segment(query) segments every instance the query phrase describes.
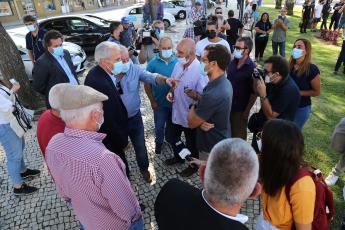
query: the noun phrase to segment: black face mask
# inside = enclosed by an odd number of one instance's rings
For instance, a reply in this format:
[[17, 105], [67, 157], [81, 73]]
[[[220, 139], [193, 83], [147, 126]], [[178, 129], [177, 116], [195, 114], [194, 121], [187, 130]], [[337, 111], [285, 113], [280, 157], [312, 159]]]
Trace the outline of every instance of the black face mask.
[[216, 31], [212, 31], [206, 30], [206, 36], [210, 39], [212, 39], [216, 37], [217, 35]]

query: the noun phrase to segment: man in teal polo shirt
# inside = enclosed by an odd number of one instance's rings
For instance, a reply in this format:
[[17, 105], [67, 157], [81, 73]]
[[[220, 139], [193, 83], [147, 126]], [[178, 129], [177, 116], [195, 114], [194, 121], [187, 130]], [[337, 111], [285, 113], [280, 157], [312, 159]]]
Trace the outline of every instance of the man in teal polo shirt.
[[[162, 145], [165, 137], [170, 144], [169, 134], [168, 130], [171, 125], [171, 114], [172, 110], [171, 103], [166, 100], [166, 96], [169, 91], [170, 87], [167, 85], [160, 85], [154, 86], [149, 84], [145, 84], [145, 90], [148, 97], [150, 101], [152, 109], [154, 112], [155, 134], [155, 153], [160, 155]], [[163, 37], [159, 43], [159, 54], [148, 63], [147, 67], [147, 71], [165, 76], [170, 77], [177, 61], [176, 56], [172, 53], [173, 45], [172, 40], [168, 37]]]

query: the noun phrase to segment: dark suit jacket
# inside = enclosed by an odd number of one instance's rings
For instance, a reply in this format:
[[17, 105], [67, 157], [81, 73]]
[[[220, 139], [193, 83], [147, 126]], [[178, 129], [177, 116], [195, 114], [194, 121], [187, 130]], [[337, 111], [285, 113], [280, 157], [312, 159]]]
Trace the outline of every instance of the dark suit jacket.
[[[36, 62], [34, 66], [32, 74], [33, 78], [32, 86], [34, 90], [45, 96], [46, 100], [46, 105], [48, 109], [50, 106], [48, 99], [50, 89], [55, 85], [61, 83], [68, 83], [69, 79], [67, 75], [59, 63], [49, 51], [46, 51]], [[79, 82], [75, 71], [75, 68], [72, 62], [71, 57], [68, 51], [64, 49], [64, 58], [72, 71], [78, 83]]]
[[116, 153], [126, 147], [128, 143], [128, 120], [127, 111], [115, 86], [110, 76], [102, 68], [97, 65], [89, 71], [86, 77], [84, 84], [91, 87], [100, 92], [108, 96], [108, 100], [103, 102], [104, 118], [104, 123], [101, 127], [100, 132], [108, 134], [107, 135], [103, 142], [108, 149], [113, 152]]
[[211, 208], [205, 201], [202, 196], [202, 192], [198, 189], [189, 184], [188, 184], [177, 179], [170, 179], [162, 188], [158, 195], [154, 205], [155, 215], [159, 230], [226, 230], [247, 230], [248, 228], [240, 222], [224, 217]]

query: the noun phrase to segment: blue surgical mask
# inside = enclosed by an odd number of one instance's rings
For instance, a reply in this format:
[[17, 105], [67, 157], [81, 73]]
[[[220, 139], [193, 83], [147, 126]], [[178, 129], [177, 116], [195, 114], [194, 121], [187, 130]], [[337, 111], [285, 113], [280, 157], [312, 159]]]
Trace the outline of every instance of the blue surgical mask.
[[123, 63], [122, 68], [122, 73], [127, 73], [130, 67], [130, 64], [132, 63], [128, 62], [127, 63]]
[[303, 50], [297, 48], [293, 48], [291, 52], [291, 55], [293, 59], [297, 59], [303, 56]]
[[165, 34], [164, 30], [160, 30], [159, 37], [159, 39], [163, 38]]
[[122, 73], [123, 68], [123, 64], [122, 61], [117, 61], [119, 62], [115, 62], [114, 65], [112, 72], [114, 75], [118, 75], [118, 74]]
[[26, 26], [27, 28], [30, 32], [35, 32], [36, 30], [36, 29], [35, 25], [28, 25]]
[[173, 53], [172, 50], [173, 49], [168, 49], [170, 50], [162, 50], [162, 54], [161, 52], [163, 58], [167, 58], [166, 59], [171, 57]]
[[200, 73], [203, 75], [207, 75], [207, 72], [205, 70], [205, 64], [202, 62], [200, 62]]
[[55, 48], [53, 48], [53, 53], [54, 55], [62, 57], [64, 54], [64, 50], [62, 46]]
[[179, 62], [183, 65], [184, 65], [188, 63], [188, 58], [187, 60], [184, 56], [183, 58], [178, 58], [178, 62]]
[[235, 49], [233, 53], [234, 57], [234, 58], [239, 59], [241, 59], [243, 56], [243, 52], [242, 54], [241, 50]]

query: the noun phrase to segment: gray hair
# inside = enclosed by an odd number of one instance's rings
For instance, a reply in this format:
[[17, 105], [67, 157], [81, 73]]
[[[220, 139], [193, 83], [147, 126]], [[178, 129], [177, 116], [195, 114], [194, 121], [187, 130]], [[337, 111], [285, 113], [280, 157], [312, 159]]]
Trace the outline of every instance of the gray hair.
[[241, 204], [250, 196], [254, 189], [258, 179], [259, 168], [259, 164], [257, 156], [253, 148], [244, 140], [237, 138], [226, 139], [215, 145], [211, 151], [206, 167], [204, 184], [205, 190], [208, 196], [215, 201], [227, 206], [231, 206]]
[[102, 103], [100, 102], [94, 104], [76, 109], [66, 110], [61, 110], [60, 113], [61, 119], [67, 124], [73, 124], [71, 123], [78, 124], [83, 124], [87, 122], [90, 116], [90, 113], [95, 110], [100, 110], [102, 105]]
[[122, 53], [126, 53], [127, 52], [128, 54], [128, 50], [125, 46], [121, 45], [119, 46], [121, 55]]
[[169, 40], [171, 44], [171, 45], [173, 49], [173, 43], [171, 38], [167, 36], [162, 37], [159, 41], [159, 47], [161, 47], [162, 42], [166, 40]]
[[95, 53], [94, 55], [95, 61], [96, 63], [100, 63], [100, 60], [103, 59], [108, 59], [111, 55], [111, 50], [114, 49], [119, 50], [119, 46], [116, 44], [112, 42], [108, 41], [104, 41], [97, 45], [95, 49]]

